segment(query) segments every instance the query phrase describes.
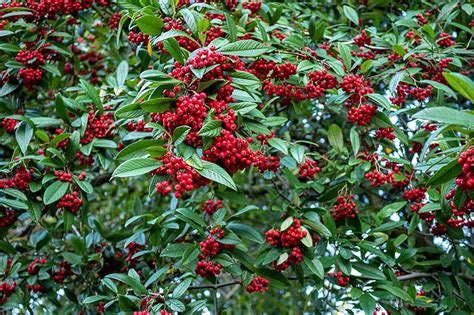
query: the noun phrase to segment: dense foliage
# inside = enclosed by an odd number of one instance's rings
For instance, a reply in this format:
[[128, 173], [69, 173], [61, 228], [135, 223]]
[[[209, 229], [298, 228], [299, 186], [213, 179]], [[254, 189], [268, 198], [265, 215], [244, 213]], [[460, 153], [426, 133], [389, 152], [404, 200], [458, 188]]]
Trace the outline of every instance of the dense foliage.
[[260, 2], [254, 1], [124, 0], [119, 3], [107, 0], [6, 0], [0, 6], [0, 309], [18, 313], [117, 314], [224, 313], [249, 314], [354, 313], [377, 314], [468, 314], [474, 311], [474, 273], [472, 232], [474, 225], [474, 126], [472, 68], [473, 6], [467, 1], [312, 1]]

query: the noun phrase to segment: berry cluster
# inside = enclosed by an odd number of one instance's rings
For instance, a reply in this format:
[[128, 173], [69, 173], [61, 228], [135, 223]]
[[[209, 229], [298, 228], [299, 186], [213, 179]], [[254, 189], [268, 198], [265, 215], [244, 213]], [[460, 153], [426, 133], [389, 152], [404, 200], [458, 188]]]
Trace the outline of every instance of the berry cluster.
[[214, 276], [219, 275], [222, 267], [223, 266], [219, 263], [215, 263], [211, 261], [198, 261], [196, 266], [195, 273], [205, 278], [211, 277]]
[[160, 122], [171, 134], [177, 127], [185, 125], [192, 127], [186, 138], [186, 141], [189, 145], [198, 146], [202, 144], [202, 139], [197, 135], [202, 126], [204, 120], [207, 116], [207, 110], [205, 104], [206, 93], [201, 93], [191, 96], [182, 96], [177, 99], [175, 111], [168, 111], [152, 116], [152, 120]]
[[395, 138], [394, 132], [394, 128], [390, 127], [386, 128], [380, 128], [376, 130], [376, 134], [375, 135], [377, 139], [382, 140], [380, 139], [394, 140]]
[[[420, 14], [416, 14], [415, 16], [417, 20], [418, 24], [423, 25], [428, 23], [428, 21], [423, 14], [419, 13]], [[426, 16], [430, 16], [430, 13], [428, 12], [425, 13]]]
[[133, 132], [131, 131], [144, 132], [150, 132], [154, 129], [145, 127], [146, 123], [145, 121], [141, 120], [137, 122], [135, 122], [131, 121], [126, 123], [126, 125], [125, 126], [128, 131]]
[[29, 184], [32, 180], [32, 176], [34, 172], [34, 170], [29, 170], [22, 166], [16, 169], [16, 173], [12, 178], [8, 179], [0, 179], [0, 189], [14, 188], [18, 189], [22, 191], [25, 191], [29, 189]]
[[79, 199], [79, 194], [76, 190], [71, 194], [65, 194], [59, 201], [57, 205], [57, 208], [66, 210], [72, 213], [77, 213], [83, 205], [83, 201], [80, 197]]
[[80, 140], [81, 144], [85, 145], [93, 141], [94, 138], [112, 138], [114, 134], [115, 125], [115, 121], [113, 119], [113, 112], [106, 112], [99, 116], [95, 114], [93, 110], [89, 111], [88, 120], [87, 126], [83, 136]]
[[279, 229], [271, 229], [265, 233], [265, 237], [267, 242], [272, 246], [277, 247], [290, 248], [291, 250], [288, 257], [285, 261], [280, 264], [277, 264], [277, 260], [273, 262], [273, 266], [277, 271], [281, 271], [285, 270], [293, 264], [296, 265], [302, 262], [303, 258], [302, 253], [300, 247], [302, 239], [308, 234], [307, 230], [302, 228], [300, 220], [294, 217], [292, 225], [288, 229], [284, 231], [280, 231]]
[[336, 199], [336, 203], [330, 210], [330, 212], [332, 216], [335, 221], [344, 220], [347, 218], [355, 218], [358, 213], [358, 211], [356, 208], [356, 203], [353, 201], [354, 197], [353, 195], [346, 195], [342, 196], [338, 196]]
[[118, 29], [119, 24], [122, 17], [121, 13], [119, 12], [115, 12], [110, 18], [108, 24], [111, 30], [112, 29]]
[[421, 219], [426, 221], [429, 223], [430, 223], [435, 219], [435, 215], [431, 212], [427, 212], [419, 213], [419, 211], [427, 204], [424, 202], [418, 202], [410, 205], [410, 210], [412, 213], [416, 213]]
[[60, 284], [64, 283], [64, 281], [65, 277], [70, 275], [72, 274], [71, 265], [67, 262], [65, 261], [61, 261], [59, 264], [59, 270], [56, 271], [53, 275], [53, 277], [52, 277], [55, 282]]
[[452, 35], [451, 35], [447, 33], [441, 33], [438, 40], [437, 39], [437, 44], [441, 47], [445, 48], [450, 47], [455, 45], [456, 43], [453, 39]]
[[191, 191], [207, 184], [209, 181], [203, 177], [195, 170], [185, 162], [182, 158], [173, 156], [172, 153], [168, 153], [159, 159], [165, 164], [152, 172], [155, 174], [169, 177], [169, 179], [161, 181], [156, 184], [156, 191], [162, 195], [166, 195], [174, 191], [175, 196], [179, 199], [185, 191]]
[[317, 86], [324, 89], [324, 90], [336, 88], [338, 84], [338, 82], [335, 76], [328, 74], [326, 70], [321, 70], [323, 71], [315, 71], [308, 73], [308, 77], [311, 82]]
[[207, 200], [202, 207], [201, 210], [209, 215], [213, 215], [218, 209], [222, 208], [222, 201], [220, 200], [215, 200], [217, 201], [211, 200]]
[[458, 160], [458, 164], [462, 167], [461, 173], [456, 180], [456, 184], [462, 189], [466, 191], [474, 191], [474, 145], [465, 151], [461, 153]]
[[143, 32], [138, 32], [130, 31], [128, 35], [128, 40], [132, 43], [136, 44], [137, 45], [146, 44], [144, 45], [148, 44], [149, 38], [149, 36], [142, 33]]
[[[190, 30], [184, 26], [182, 22], [178, 20], [174, 20], [169, 17], [165, 17], [164, 20], [165, 23], [163, 27], [164, 32], [168, 31], [173, 30], [183, 31], [189, 34], [193, 34]], [[178, 36], [174, 38], [178, 41], [179, 46], [191, 52], [194, 51], [200, 47], [198, 43], [190, 38], [185, 36]], [[163, 43], [161, 42], [156, 45], [160, 51], [164, 53], [168, 53], [163, 47]]]
[[[189, 60], [186, 65], [182, 66], [178, 63], [175, 63], [175, 69], [170, 74], [170, 76], [182, 81], [191, 88], [197, 90], [199, 83], [217, 79], [224, 79], [231, 80], [231, 77], [225, 74], [225, 71], [236, 70], [244, 70], [244, 65], [238, 57], [226, 57], [222, 54], [216, 51], [215, 47], [211, 47], [208, 49], [199, 51], [196, 56]], [[204, 68], [211, 69], [200, 79], [196, 78], [192, 70], [193, 69], [201, 69]]]
[[27, 269], [27, 273], [31, 275], [36, 275], [39, 273], [41, 265], [43, 265], [47, 263], [47, 259], [45, 258], [38, 258], [36, 259], [28, 265]]
[[244, 1], [243, 3], [242, 1], [242, 6], [245, 10], [246, 9], [250, 10], [252, 14], [256, 14], [260, 9], [262, 5], [262, 2], [256, 1], [248, 2]]
[[346, 276], [344, 276], [342, 272], [330, 272], [329, 271], [328, 276], [331, 277], [335, 278], [336, 283], [340, 286], [343, 287], [347, 286], [350, 280], [350, 278]]
[[258, 277], [254, 277], [246, 288], [246, 291], [250, 293], [257, 292], [264, 293], [262, 292], [268, 291], [268, 288], [269, 280], [266, 279], [261, 276], [256, 276]]
[[0, 206], [0, 228], [8, 227], [12, 225], [13, 225], [16, 220], [17, 216], [17, 212], [11, 209], [8, 209]]
[[42, 70], [38, 69], [28, 68], [23, 68], [19, 70], [19, 77], [23, 80], [23, 84], [28, 88], [30, 88], [35, 85], [36, 85], [41, 81], [43, 73]]
[[370, 94], [374, 92], [373, 88], [370, 85], [370, 81], [365, 79], [362, 75], [349, 75], [344, 77], [340, 85], [341, 89], [347, 93], [351, 94], [350, 98], [347, 101], [349, 105], [359, 104], [366, 100], [365, 94]]
[[371, 40], [370, 37], [367, 36], [367, 32], [364, 30], [362, 30], [360, 35], [354, 38], [353, 40], [355, 45], [359, 46], [360, 47], [365, 45], [369, 45], [371, 44]]
[[4, 118], [0, 123], [0, 127], [2, 127], [7, 132], [11, 134], [13, 134], [18, 123], [16, 120], [9, 118]]
[[368, 104], [364, 104], [366, 105], [361, 105], [358, 107], [351, 107], [348, 112], [348, 121], [359, 126], [365, 126], [371, 123], [373, 117], [376, 113], [378, 108], [374, 105]]
[[22, 63], [27, 66], [36, 68], [46, 63], [45, 57], [37, 50], [30, 51], [24, 50], [20, 50], [22, 51], [19, 51], [15, 59], [18, 62]]
[[427, 189], [425, 188], [413, 188], [415, 189], [408, 190], [404, 192], [403, 197], [405, 200], [413, 202], [418, 202], [424, 199]]
[[314, 178], [315, 175], [321, 171], [319, 170], [321, 170], [316, 161], [310, 159], [306, 159], [303, 164], [302, 163], [299, 167], [298, 174], [301, 178], [306, 178], [310, 179]]
[[4, 281], [0, 283], [0, 305], [2, 305], [6, 303], [8, 299], [13, 293], [13, 292], [16, 287], [16, 282], [12, 282], [11, 284], [5, 281]]
[[28, 284], [30, 283], [26, 284], [26, 288], [32, 292], [39, 293], [39, 292], [43, 292], [44, 288], [44, 286], [40, 284], [36, 283], [37, 284]]
[[277, 172], [278, 169], [280, 165], [280, 159], [279, 157], [275, 155], [265, 156], [261, 151], [257, 151], [255, 155], [255, 160], [253, 164], [258, 169], [260, 173], [264, 173], [266, 171]]
[[138, 259], [134, 257], [135, 254], [141, 250], [145, 248], [145, 246], [137, 243], [135, 242], [131, 242], [127, 247], [127, 256], [125, 257], [125, 261], [127, 262], [130, 267], [134, 267], [138, 262]]
[[387, 175], [377, 170], [375, 170], [365, 174], [364, 177], [370, 181], [371, 181], [371, 187], [378, 187], [386, 183], [391, 181], [393, 177], [392, 172]]
[[203, 159], [220, 165], [231, 174], [249, 167], [256, 161], [255, 157], [255, 153], [248, 145], [253, 141], [251, 137], [246, 139], [236, 137], [230, 132], [222, 129], [220, 137], [215, 138], [213, 145], [209, 149], [204, 151]]
[[65, 172], [61, 171], [54, 171], [54, 174], [57, 178], [60, 181], [72, 183], [73, 181], [73, 175], [70, 173]]

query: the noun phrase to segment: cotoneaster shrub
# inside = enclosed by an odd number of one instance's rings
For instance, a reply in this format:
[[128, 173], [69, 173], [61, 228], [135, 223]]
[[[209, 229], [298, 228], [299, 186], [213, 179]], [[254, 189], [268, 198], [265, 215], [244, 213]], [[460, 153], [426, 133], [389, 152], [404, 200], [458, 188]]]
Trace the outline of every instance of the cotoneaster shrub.
[[467, 1], [314, 1], [310, 2], [102, 0], [59, 1], [53, 0], [3, 1], [0, 8], [0, 238], [0, 309], [8, 313], [133, 314], [323, 314], [468, 314], [474, 311], [472, 236], [474, 221], [474, 129], [472, 67], [473, 6]]

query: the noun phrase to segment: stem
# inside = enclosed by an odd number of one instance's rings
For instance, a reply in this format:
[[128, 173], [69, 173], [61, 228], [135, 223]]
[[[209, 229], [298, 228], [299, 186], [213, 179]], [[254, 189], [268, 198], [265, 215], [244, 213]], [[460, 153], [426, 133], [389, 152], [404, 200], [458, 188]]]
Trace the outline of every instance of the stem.
[[191, 286], [187, 289], [189, 290], [204, 289], [211, 289], [216, 290], [223, 287], [242, 284], [240, 280], [234, 280], [232, 281], [223, 283], [211, 284], [202, 285], [196, 286]]
[[217, 289], [215, 289], [213, 290], [214, 306], [214, 315], [218, 315], [219, 313], [218, 301], [217, 296]]

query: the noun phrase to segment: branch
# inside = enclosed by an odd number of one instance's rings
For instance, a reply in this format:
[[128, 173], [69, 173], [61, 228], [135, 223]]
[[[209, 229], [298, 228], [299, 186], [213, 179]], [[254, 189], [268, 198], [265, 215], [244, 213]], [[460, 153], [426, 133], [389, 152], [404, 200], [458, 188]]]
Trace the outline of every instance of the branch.
[[[419, 278], [424, 278], [428, 277], [433, 278], [438, 278], [438, 273], [428, 273], [415, 272], [408, 274], [397, 277], [399, 281], [404, 281]], [[474, 282], [474, 277], [469, 275], [463, 274], [455, 274], [448, 272], [441, 272], [444, 274], [451, 276], [458, 276], [467, 280]]]
[[421, 273], [415, 272], [410, 274], [398, 276], [398, 280], [403, 281], [419, 278], [432, 277], [435, 275], [433, 274], [425, 273]]
[[211, 284], [207, 285], [191, 286], [188, 288], [189, 290], [204, 289], [211, 289], [216, 290], [220, 288], [235, 285], [240, 285], [242, 284], [241, 280], [234, 280], [232, 281], [223, 283]]
[[99, 186], [106, 183], [110, 181], [112, 174], [110, 173], [103, 173], [94, 178], [91, 182], [92, 186]]

